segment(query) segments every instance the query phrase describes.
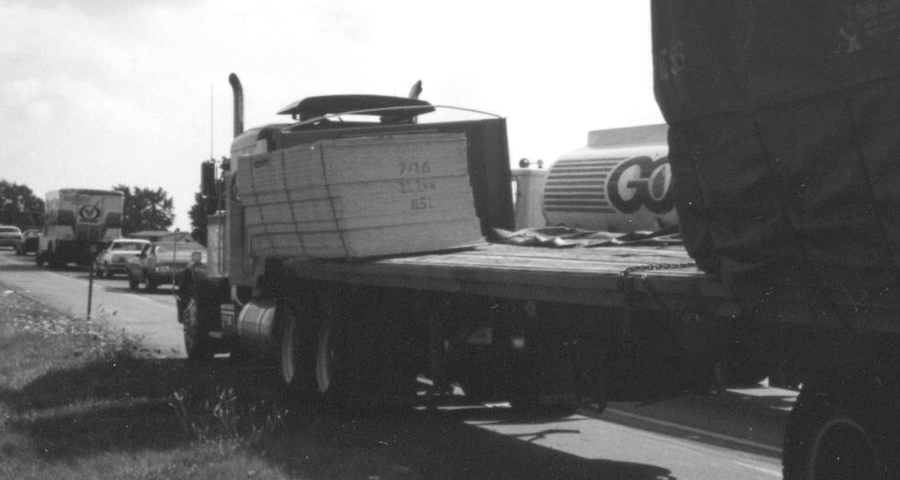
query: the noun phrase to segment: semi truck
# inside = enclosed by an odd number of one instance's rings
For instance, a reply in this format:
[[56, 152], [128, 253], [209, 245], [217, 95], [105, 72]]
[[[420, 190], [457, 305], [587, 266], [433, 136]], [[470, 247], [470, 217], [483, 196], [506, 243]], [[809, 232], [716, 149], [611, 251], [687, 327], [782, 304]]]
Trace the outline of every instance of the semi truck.
[[67, 188], [47, 192], [45, 199], [45, 209], [43, 226], [39, 238], [36, 262], [38, 266], [60, 267], [74, 262], [80, 266], [91, 266], [102, 245], [121, 237], [121, 227], [124, 197], [123, 192], [78, 188]]
[[[433, 398], [460, 391], [474, 400], [504, 400], [519, 409], [564, 412], [583, 405], [602, 410], [611, 394], [634, 395], [649, 388], [674, 392], [704, 384], [715, 360], [741, 363], [741, 348], [726, 348], [735, 309], [722, 285], [696, 269], [684, 249], [647, 241], [629, 246], [627, 240], [596, 248], [550, 248], [525, 246], [515, 239], [511, 179], [505, 120], [497, 117], [428, 122], [423, 118], [436, 107], [419, 99], [362, 95], [309, 97], [283, 110], [297, 121], [243, 130], [243, 90], [236, 76], [231, 77], [235, 98], [235, 138], [228, 162], [203, 164], [201, 177], [209, 208], [208, 262], [191, 267], [180, 279], [178, 309], [189, 359], [204, 360], [222, 352], [271, 363], [280, 373], [285, 387], [305, 396], [339, 404], [363, 405], [408, 400], [415, 394], [417, 379], [429, 379]], [[290, 184], [302, 180], [289, 169], [308, 154], [352, 147], [360, 163], [383, 157], [384, 145], [395, 145], [397, 179], [389, 180], [394, 195], [413, 212], [440, 209], [442, 181], [439, 161], [454, 162], [452, 154], [435, 160], [433, 144], [459, 146], [468, 192], [462, 198], [471, 205], [478, 242], [391, 255], [318, 257], [324, 246], [295, 236], [297, 218], [313, 210]], [[282, 210], [259, 210], [258, 203], [263, 196], [284, 200]], [[353, 250], [348, 237], [331, 237], [339, 251]], [[250, 189], [253, 181], [273, 188], [263, 194]], [[334, 119], [350, 115], [375, 121]], [[444, 217], [427, 229], [442, 229]], [[283, 169], [272, 175], [265, 174], [273, 165]], [[329, 178], [342, 173], [325, 167]], [[331, 215], [337, 201], [323, 208]], [[408, 237], [389, 242], [406, 244]], [[445, 228], [439, 236], [455, 233]]]

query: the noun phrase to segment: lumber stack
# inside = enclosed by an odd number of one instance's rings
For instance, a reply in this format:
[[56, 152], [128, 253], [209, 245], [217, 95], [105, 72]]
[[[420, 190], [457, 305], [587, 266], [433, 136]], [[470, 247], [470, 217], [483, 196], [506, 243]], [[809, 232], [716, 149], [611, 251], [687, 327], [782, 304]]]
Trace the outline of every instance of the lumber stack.
[[463, 247], [483, 242], [468, 174], [466, 137], [462, 134], [431, 133], [324, 140], [269, 153], [243, 156], [238, 159], [237, 191], [244, 208], [244, 224], [251, 254], [258, 257], [351, 258], [418, 253]]

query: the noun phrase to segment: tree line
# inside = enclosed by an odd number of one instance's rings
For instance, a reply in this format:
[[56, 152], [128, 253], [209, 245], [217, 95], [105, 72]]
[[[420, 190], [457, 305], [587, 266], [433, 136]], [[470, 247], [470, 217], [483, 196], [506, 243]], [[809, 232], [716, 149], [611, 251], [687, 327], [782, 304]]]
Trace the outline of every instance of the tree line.
[[[112, 187], [111, 190], [122, 192], [124, 196], [124, 203], [122, 223], [122, 231], [124, 235], [146, 230], [168, 230], [173, 224], [175, 217], [173, 199], [163, 188], [145, 188], [120, 184]], [[41, 228], [43, 224], [44, 201], [39, 197], [26, 185], [0, 179], [0, 224], [9, 224], [25, 228]]]

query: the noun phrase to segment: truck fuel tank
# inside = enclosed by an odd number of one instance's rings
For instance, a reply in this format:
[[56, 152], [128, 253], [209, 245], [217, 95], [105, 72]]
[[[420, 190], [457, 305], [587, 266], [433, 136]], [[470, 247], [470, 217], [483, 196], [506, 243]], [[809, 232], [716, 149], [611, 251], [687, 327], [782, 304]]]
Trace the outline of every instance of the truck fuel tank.
[[248, 353], [260, 358], [272, 357], [277, 351], [274, 344], [276, 309], [275, 300], [254, 300], [243, 306], [237, 320], [237, 334], [240, 340], [241, 347]]

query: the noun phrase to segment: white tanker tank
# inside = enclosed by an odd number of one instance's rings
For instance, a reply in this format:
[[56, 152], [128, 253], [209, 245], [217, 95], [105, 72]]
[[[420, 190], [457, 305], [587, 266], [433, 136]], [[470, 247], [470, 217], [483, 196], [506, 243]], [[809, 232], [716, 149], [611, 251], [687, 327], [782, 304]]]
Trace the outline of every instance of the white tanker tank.
[[667, 125], [643, 126], [591, 131], [588, 136], [588, 145], [562, 156], [547, 168], [523, 164], [514, 171], [517, 189], [516, 216], [517, 228], [537, 228], [545, 226], [565, 226], [589, 230], [616, 232], [651, 231], [677, 224], [678, 220], [671, 191], [672, 177], [668, 160]]

